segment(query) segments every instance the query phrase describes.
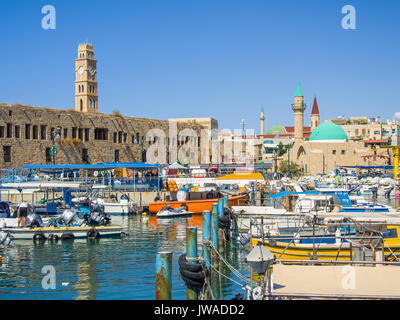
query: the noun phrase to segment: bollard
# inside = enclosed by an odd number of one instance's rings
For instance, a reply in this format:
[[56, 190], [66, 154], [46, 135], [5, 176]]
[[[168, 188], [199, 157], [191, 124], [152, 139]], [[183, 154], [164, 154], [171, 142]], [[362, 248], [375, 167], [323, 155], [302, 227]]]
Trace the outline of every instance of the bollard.
[[203, 236], [203, 257], [206, 262], [207, 266], [211, 266], [211, 251], [210, 244], [209, 244], [211, 240], [211, 212], [209, 211], [204, 211], [203, 214], [202, 234]]
[[172, 286], [172, 280], [171, 282], [172, 274], [172, 252], [168, 252], [164, 251], [157, 254], [156, 263], [156, 300], [171, 300]]
[[[193, 227], [189, 227], [187, 228], [186, 239], [187, 244], [186, 251], [186, 256], [188, 261], [193, 264], [197, 264], [198, 262], [191, 259], [197, 259], [198, 257], [197, 244], [197, 228]], [[197, 288], [192, 288], [188, 286], [187, 289], [187, 300], [198, 300], [198, 292]]]

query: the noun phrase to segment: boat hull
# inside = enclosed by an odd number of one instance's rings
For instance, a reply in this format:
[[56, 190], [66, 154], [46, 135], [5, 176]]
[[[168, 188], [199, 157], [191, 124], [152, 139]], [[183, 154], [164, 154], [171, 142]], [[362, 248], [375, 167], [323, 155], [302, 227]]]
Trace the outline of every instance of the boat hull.
[[[178, 201], [153, 202], [149, 204], [149, 213], [158, 213], [160, 210], [169, 205], [171, 208], [175, 209], [183, 206], [187, 206], [187, 210], [195, 214], [201, 214], [205, 211], [212, 211], [212, 205], [217, 204], [220, 199], [204, 199], [200, 200]], [[241, 195], [239, 196], [233, 196], [229, 198], [229, 206], [239, 205], [244, 205], [246, 195]]]

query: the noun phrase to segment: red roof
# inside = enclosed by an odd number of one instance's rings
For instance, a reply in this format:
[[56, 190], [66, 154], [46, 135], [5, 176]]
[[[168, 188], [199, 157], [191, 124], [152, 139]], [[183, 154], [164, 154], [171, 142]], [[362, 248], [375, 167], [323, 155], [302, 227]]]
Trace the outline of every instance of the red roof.
[[317, 99], [315, 96], [313, 107], [311, 114], [314, 115], [318, 115], [320, 114], [319, 111], [317, 100]]

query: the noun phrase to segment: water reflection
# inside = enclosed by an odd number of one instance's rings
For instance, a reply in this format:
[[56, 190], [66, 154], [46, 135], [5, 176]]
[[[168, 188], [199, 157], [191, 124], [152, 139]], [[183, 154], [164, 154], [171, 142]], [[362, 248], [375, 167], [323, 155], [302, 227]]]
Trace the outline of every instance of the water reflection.
[[[173, 299], [186, 299], [186, 288], [178, 285], [178, 258], [186, 249], [186, 228], [191, 225], [198, 228], [199, 253], [201, 253], [202, 221], [201, 216], [168, 220], [150, 217], [148, 224], [142, 223], [140, 216], [128, 217], [113, 217], [114, 224], [122, 224], [129, 237], [120, 239], [102, 239], [94, 241], [82, 240], [50, 242], [16, 241], [13, 246], [2, 251], [3, 265], [0, 269], [0, 299], [62, 299], [75, 300], [112, 299], [146, 299], [153, 300], [155, 296], [155, 261], [157, 252], [170, 249], [173, 253], [173, 285], [172, 289]], [[246, 266], [243, 261], [247, 252], [243, 248], [228, 244], [223, 252], [225, 258], [231, 261], [235, 268], [242, 269], [246, 272]], [[44, 276], [41, 272], [45, 265], [53, 265], [56, 271], [56, 290], [43, 290], [41, 283]], [[241, 292], [240, 286], [234, 285], [222, 277], [220, 286], [223, 297], [232, 298], [236, 293]], [[229, 270], [221, 265], [221, 272], [231, 275]]]

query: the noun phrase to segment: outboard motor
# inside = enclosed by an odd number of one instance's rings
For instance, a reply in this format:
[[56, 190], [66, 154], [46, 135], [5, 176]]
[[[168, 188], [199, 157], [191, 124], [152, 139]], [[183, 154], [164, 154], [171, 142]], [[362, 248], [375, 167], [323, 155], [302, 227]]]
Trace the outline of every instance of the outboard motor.
[[82, 226], [85, 222], [85, 220], [80, 218], [77, 212], [69, 209], [66, 209], [62, 215], [60, 220], [66, 225], [75, 225]]
[[97, 225], [104, 225], [108, 224], [111, 220], [110, 216], [104, 213], [105, 209], [104, 210], [104, 205], [93, 203], [92, 202], [90, 206], [91, 209], [90, 213], [86, 214], [84, 218], [85, 218], [87, 224], [90, 225], [96, 226]]
[[393, 186], [389, 186], [389, 187], [384, 188], [384, 192], [385, 198], [390, 199], [390, 195], [394, 188]]
[[77, 213], [71, 210], [68, 209], [64, 211], [61, 217], [62, 222], [66, 225], [69, 225], [74, 219]]
[[372, 192], [372, 197], [375, 198], [377, 198], [378, 188], [377, 186], [372, 186], [368, 189]]
[[39, 227], [43, 227], [43, 221], [40, 215], [36, 214], [37, 213], [33, 213], [29, 215], [27, 221], [28, 219], [27, 224], [31, 226], [31, 228]]
[[95, 203], [91, 203], [90, 206], [91, 211], [96, 212], [100, 212], [98, 213], [104, 214], [105, 210], [104, 205], [99, 204]]

